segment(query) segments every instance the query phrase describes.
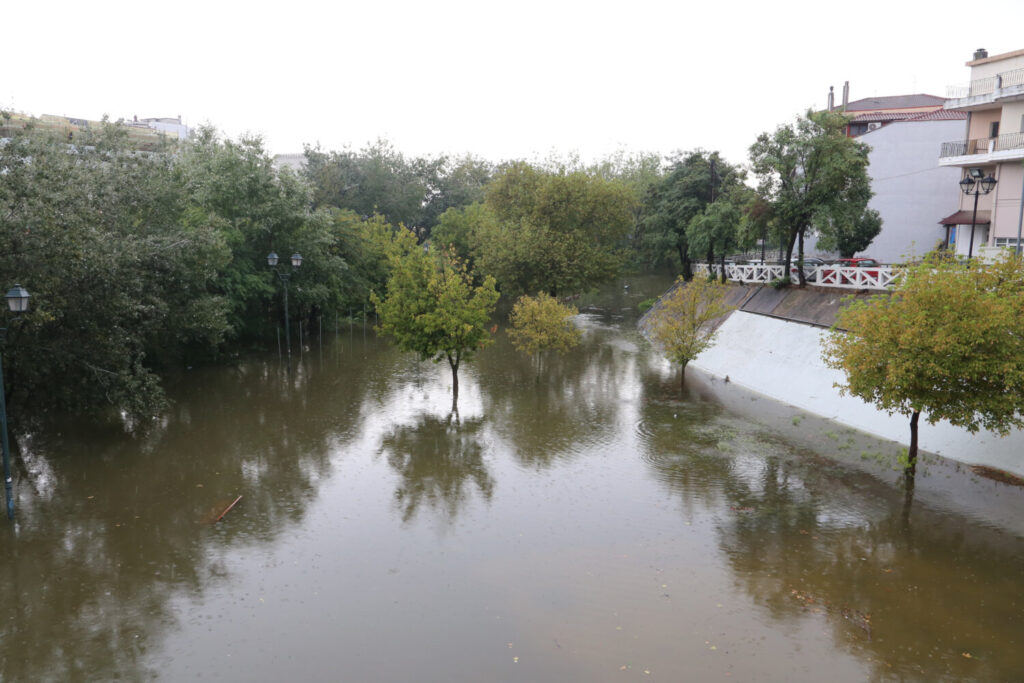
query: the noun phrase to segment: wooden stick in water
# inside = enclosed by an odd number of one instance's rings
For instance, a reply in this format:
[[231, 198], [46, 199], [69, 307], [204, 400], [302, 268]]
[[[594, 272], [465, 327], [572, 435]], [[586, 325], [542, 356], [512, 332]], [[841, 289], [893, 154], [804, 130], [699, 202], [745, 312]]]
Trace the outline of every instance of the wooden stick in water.
[[220, 515], [215, 521], [218, 522], [241, 500], [243, 496], [239, 495]]

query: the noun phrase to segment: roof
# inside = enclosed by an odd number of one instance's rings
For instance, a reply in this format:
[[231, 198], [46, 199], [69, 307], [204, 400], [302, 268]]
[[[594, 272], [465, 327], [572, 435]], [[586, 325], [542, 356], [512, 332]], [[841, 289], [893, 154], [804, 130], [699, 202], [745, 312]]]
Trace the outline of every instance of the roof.
[[876, 122], [901, 121], [918, 116], [918, 114], [907, 112], [865, 112], [854, 116], [851, 122], [863, 122], [865, 121]]
[[954, 110], [945, 110], [943, 109], [915, 115], [907, 119], [909, 121], [926, 121], [949, 120], [967, 120], [967, 112]]
[[911, 95], [888, 96], [865, 98], [847, 103], [846, 112], [909, 108], [933, 106], [942, 106], [946, 98], [924, 94], [913, 94]]
[[[954, 213], [938, 222], [943, 225], [972, 225], [972, 211], [962, 210]], [[986, 210], [978, 210], [976, 220], [974, 224], [981, 225], [990, 223], [990, 211]]]
[[975, 66], [1011, 58], [1024, 55], [1024, 49], [1023, 49], [1010, 52], [989, 56], [979, 59], [966, 62], [965, 66]]

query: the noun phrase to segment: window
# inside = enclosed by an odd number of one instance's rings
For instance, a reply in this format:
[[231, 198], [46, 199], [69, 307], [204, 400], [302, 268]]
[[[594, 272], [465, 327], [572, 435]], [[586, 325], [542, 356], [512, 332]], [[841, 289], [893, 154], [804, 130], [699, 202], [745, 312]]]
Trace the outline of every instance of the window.
[[990, 123], [990, 132], [989, 137], [994, 138], [998, 137], [999, 133], [999, 121], [994, 121]]
[[1013, 248], [1017, 246], [1017, 238], [995, 238], [995, 247], [1006, 247]]

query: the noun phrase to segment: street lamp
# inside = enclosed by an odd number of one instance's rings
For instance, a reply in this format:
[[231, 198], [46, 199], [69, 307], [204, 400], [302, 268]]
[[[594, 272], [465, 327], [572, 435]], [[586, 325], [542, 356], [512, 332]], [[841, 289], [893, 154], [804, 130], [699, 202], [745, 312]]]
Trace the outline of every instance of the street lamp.
[[288, 285], [291, 275], [301, 266], [303, 258], [299, 253], [294, 253], [291, 257], [291, 269], [286, 272], [278, 269], [279, 256], [274, 252], [267, 255], [267, 263], [274, 271], [282, 282], [284, 290], [284, 316], [286, 332], [286, 342], [288, 363], [290, 368], [291, 355], [290, 332], [290, 328], [288, 308]]
[[[7, 515], [9, 519], [14, 519], [14, 502], [12, 490], [12, 478], [10, 466], [10, 455], [7, 424], [5, 393], [2, 365], [2, 354], [0, 354], [0, 434], [0, 440], [2, 440], [2, 453], [4, 484], [6, 499]], [[5, 294], [10, 311], [19, 314], [28, 310], [30, 294], [21, 285], [17, 284]], [[0, 341], [5, 341], [7, 328], [0, 328]]]
[[973, 244], [975, 232], [978, 201], [979, 195], [989, 193], [998, 182], [991, 174], [983, 178], [983, 171], [978, 168], [972, 168], [959, 184], [965, 195], [974, 196], [974, 202], [971, 227], [972, 227], [968, 258], [972, 258], [973, 254]]

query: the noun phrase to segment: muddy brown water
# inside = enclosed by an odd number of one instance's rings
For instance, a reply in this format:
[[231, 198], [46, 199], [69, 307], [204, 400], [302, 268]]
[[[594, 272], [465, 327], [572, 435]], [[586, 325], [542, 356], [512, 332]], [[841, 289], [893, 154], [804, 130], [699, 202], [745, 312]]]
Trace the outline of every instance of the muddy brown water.
[[[577, 353], [536, 362], [513, 351], [504, 335], [462, 372], [458, 413], [452, 413], [448, 367], [418, 362], [361, 328], [325, 323], [325, 345], [312, 341], [289, 375], [275, 355], [189, 373], [174, 386], [175, 406], [152, 432], [140, 437], [68, 422], [24, 441], [16, 479], [18, 519], [0, 525], [0, 678], [5, 681], [85, 680], [352, 681], [706, 681], [1021, 680], [1024, 676], [1024, 522], [1021, 490], [939, 462], [923, 467], [914, 496], [908, 496], [892, 466], [900, 446], [866, 437], [691, 372], [689, 392], [681, 397], [677, 374], [635, 333], [636, 304], [668, 285], [657, 278], [638, 278], [581, 301], [584, 341]], [[219, 522], [213, 521], [241, 494], [242, 500]]]

